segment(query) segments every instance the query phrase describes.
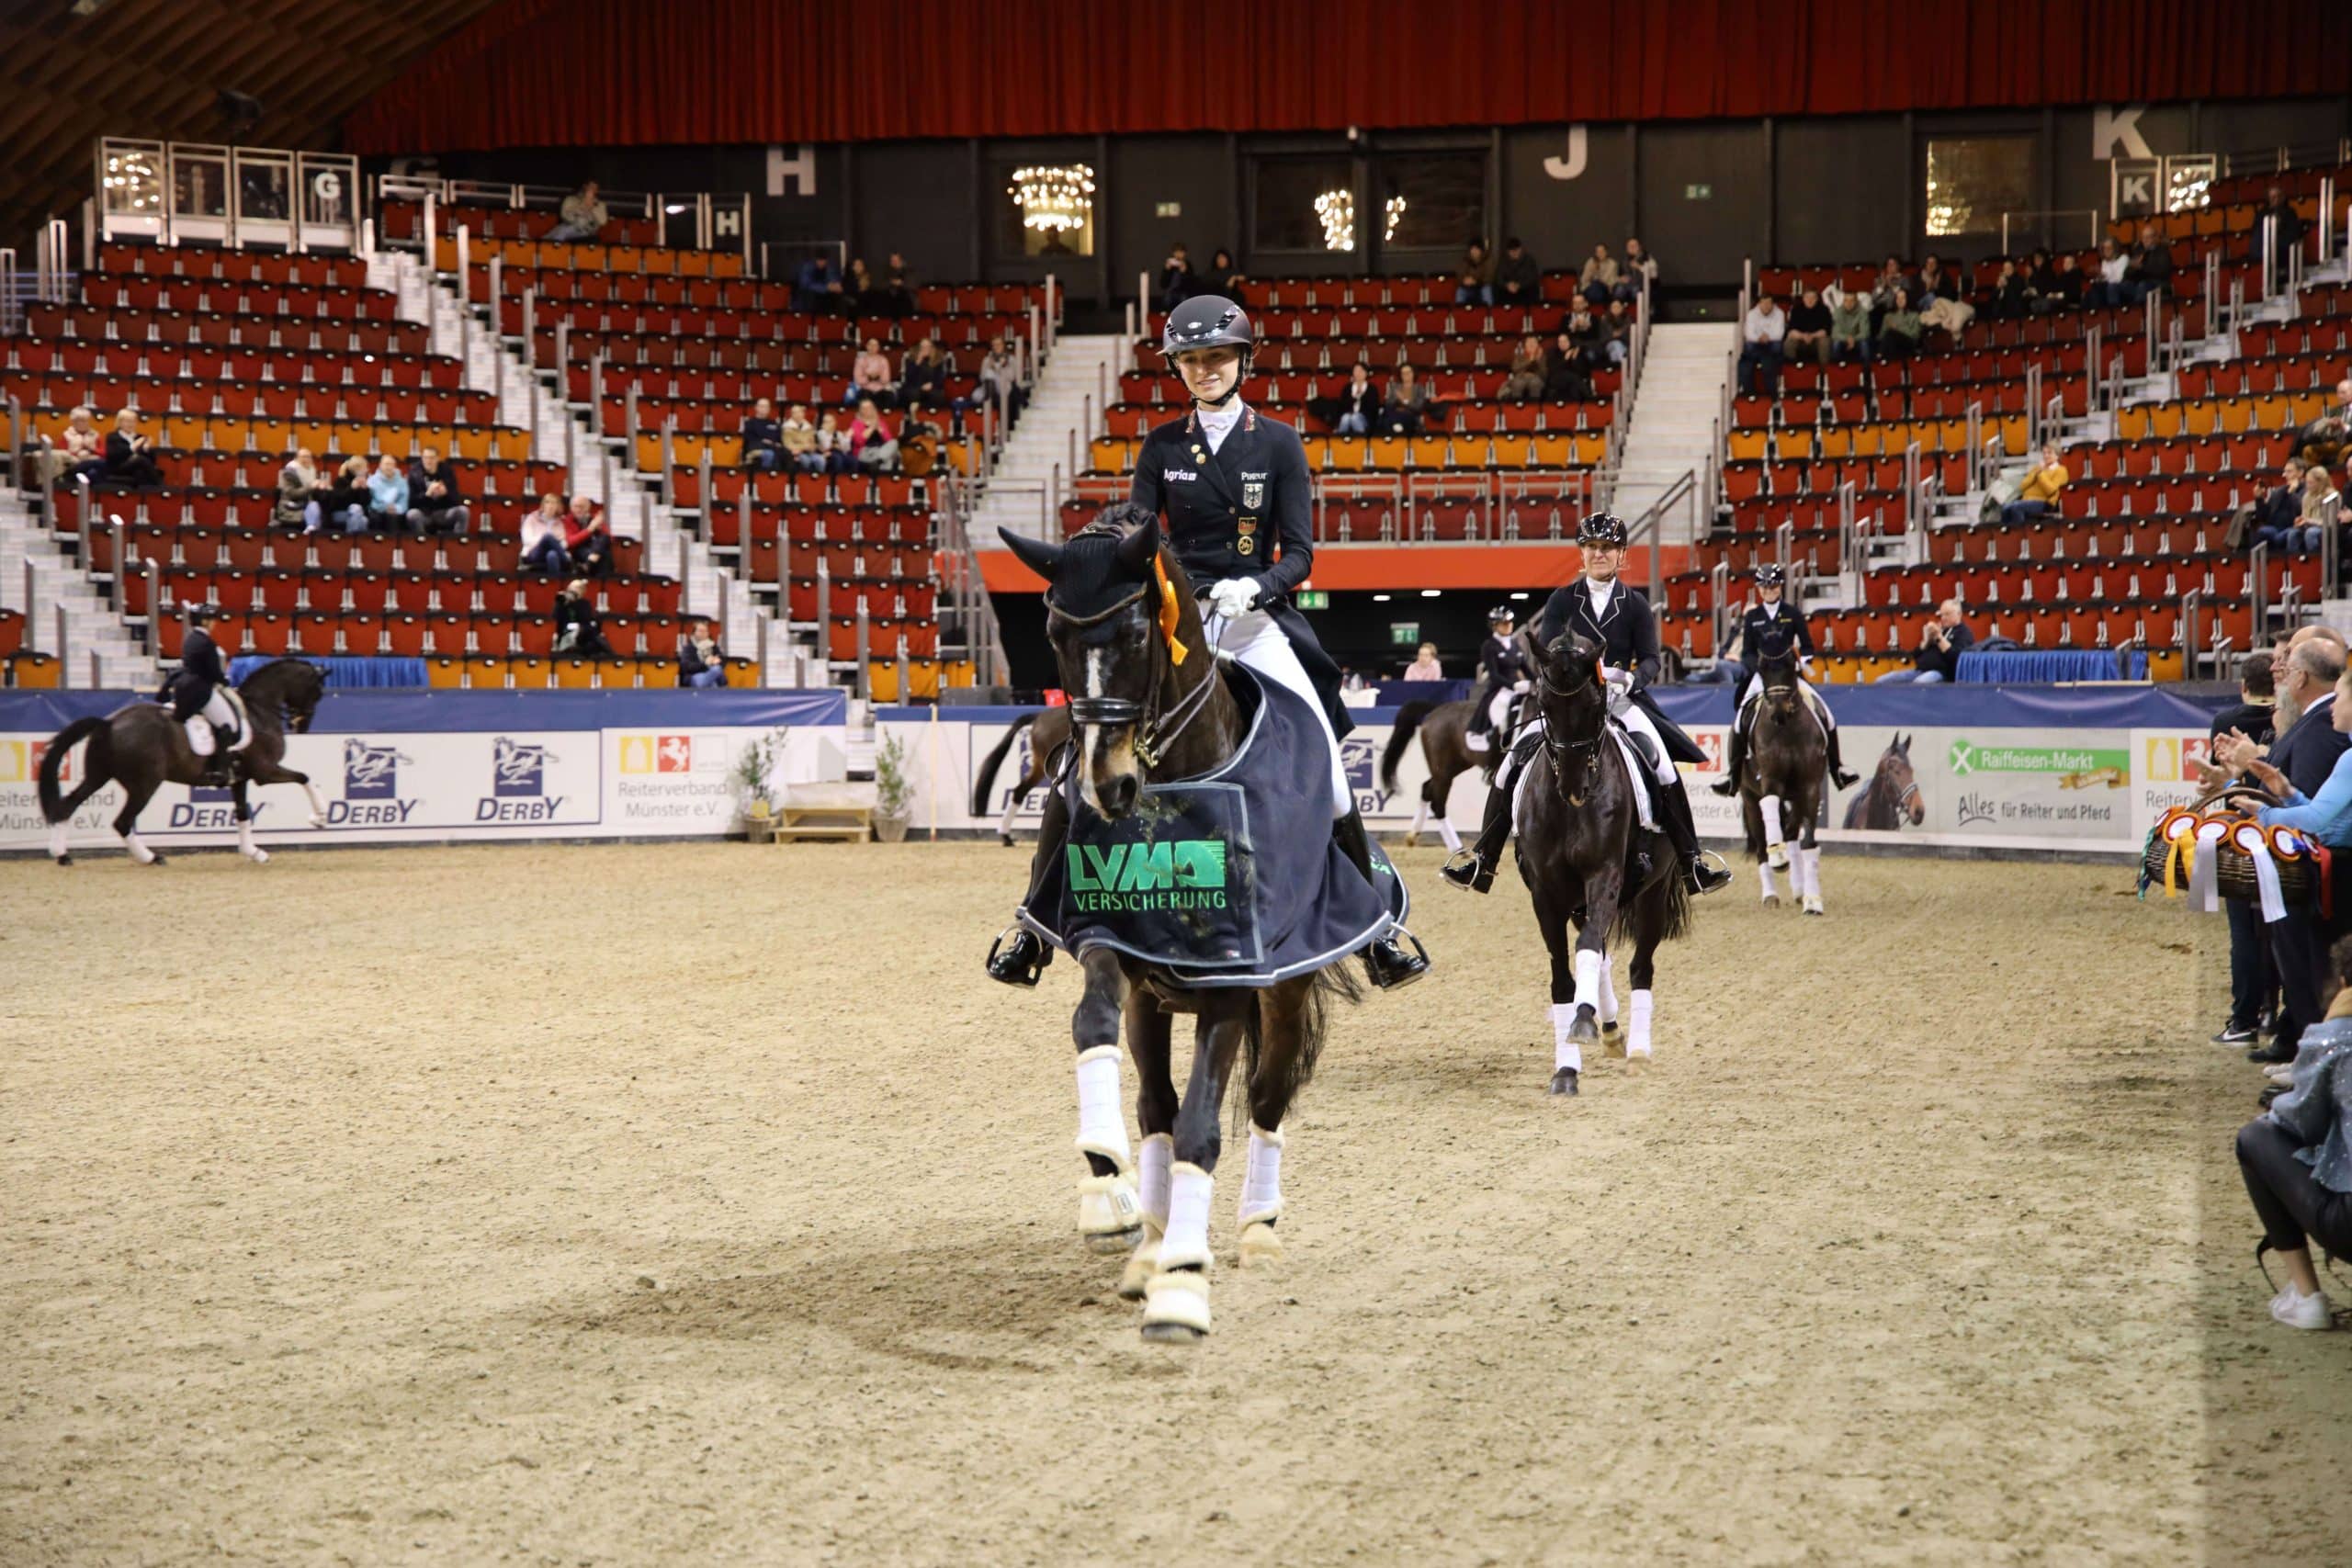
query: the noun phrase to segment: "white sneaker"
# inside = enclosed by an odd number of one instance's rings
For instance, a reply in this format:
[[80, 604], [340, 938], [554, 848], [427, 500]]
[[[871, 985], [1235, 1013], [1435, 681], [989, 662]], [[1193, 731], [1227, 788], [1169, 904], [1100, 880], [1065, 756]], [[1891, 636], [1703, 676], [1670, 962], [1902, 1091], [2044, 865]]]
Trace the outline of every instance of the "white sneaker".
[[2271, 1314], [2276, 1321], [2289, 1327], [2304, 1330], [2327, 1330], [2333, 1327], [2332, 1312], [2324, 1292], [2302, 1295], [2291, 1283], [2271, 1302]]
[[2293, 1078], [2293, 1069], [2290, 1064], [2274, 1064], [2266, 1068], [2265, 1076], [2271, 1082], [2282, 1085], [2291, 1085]]

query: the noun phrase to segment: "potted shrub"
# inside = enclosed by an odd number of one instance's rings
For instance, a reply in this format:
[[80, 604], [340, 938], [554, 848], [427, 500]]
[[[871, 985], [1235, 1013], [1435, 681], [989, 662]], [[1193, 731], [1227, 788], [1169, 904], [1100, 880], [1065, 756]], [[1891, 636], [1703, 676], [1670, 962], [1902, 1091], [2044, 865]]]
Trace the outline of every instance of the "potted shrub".
[[876, 804], [873, 823], [876, 835], [880, 841], [893, 843], [903, 840], [911, 815], [911, 787], [904, 772], [905, 751], [903, 741], [894, 735], [878, 741], [875, 754]]
[[774, 803], [781, 786], [778, 776], [789, 728], [780, 727], [744, 746], [739, 757], [734, 775], [749, 840], [755, 843], [770, 841], [775, 835]]

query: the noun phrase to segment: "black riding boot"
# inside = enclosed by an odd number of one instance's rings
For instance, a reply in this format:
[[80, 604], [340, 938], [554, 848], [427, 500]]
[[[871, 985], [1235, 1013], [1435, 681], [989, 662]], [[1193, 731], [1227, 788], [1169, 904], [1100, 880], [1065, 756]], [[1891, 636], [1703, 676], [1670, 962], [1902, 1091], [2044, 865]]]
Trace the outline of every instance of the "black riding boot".
[[[1053, 949], [1030, 929], [1016, 922], [999, 934], [985, 963], [989, 978], [1015, 987], [1035, 987], [1053, 956]], [[1067, 834], [1067, 811], [1059, 792], [1050, 793], [1041, 814], [1038, 843], [1033, 857], [1031, 889], [1035, 888], [1050, 855], [1057, 852]]]
[[[1709, 786], [1717, 795], [1728, 797], [1737, 794], [1741, 786], [1742, 773], [1747, 751], [1747, 739], [1746, 729], [1736, 718], [1732, 732], [1728, 754], [1724, 765], [1724, 776]], [[1834, 731], [1831, 755], [1835, 753]]]
[[1482, 894], [1489, 892], [1512, 827], [1511, 788], [1516, 773], [1506, 762], [1489, 793], [1479, 834], [1465, 855], [1456, 856], [1442, 868], [1441, 876], [1452, 886]]
[[[1387, 989], [1405, 986], [1427, 974], [1431, 964], [1417, 939], [1410, 952], [1393, 936], [1385, 936], [1368, 944], [1361, 953], [1370, 977], [1377, 987]], [[1334, 819], [1333, 840], [1377, 892], [1381, 886], [1374, 872], [1368, 835], [1359, 811], [1351, 810], [1346, 816]]]
[[1729, 885], [1732, 879], [1729, 870], [1707, 863], [1699, 844], [1692, 813], [1686, 793], [1679, 784], [1657, 786], [1653, 789], [1659, 829], [1670, 843], [1683, 869], [1689, 887], [1695, 894], [1711, 893]]
[[1836, 786], [1841, 789], [1849, 788], [1859, 782], [1860, 775], [1843, 767], [1840, 751], [1839, 731], [1834, 725], [1826, 728], [1826, 759], [1831, 778]]

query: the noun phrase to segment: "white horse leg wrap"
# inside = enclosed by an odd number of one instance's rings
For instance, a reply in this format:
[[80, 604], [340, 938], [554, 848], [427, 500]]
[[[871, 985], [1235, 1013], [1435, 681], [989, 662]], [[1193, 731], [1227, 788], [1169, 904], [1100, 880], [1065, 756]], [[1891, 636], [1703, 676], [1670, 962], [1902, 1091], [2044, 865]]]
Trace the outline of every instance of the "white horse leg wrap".
[[1246, 1172], [1240, 1201], [1239, 1219], [1243, 1225], [1278, 1218], [1283, 1209], [1279, 1175], [1283, 1141], [1280, 1131], [1264, 1132], [1253, 1124], [1250, 1127]]
[[1574, 1006], [1577, 1008], [1591, 1007], [1598, 1010], [1601, 975], [1605, 966], [1602, 953], [1597, 951], [1578, 948], [1574, 954]]
[[1161, 1270], [1190, 1267], [1207, 1268], [1212, 1259], [1208, 1243], [1209, 1214], [1213, 1193], [1213, 1176], [1191, 1162], [1177, 1162], [1172, 1166], [1168, 1225], [1160, 1245], [1159, 1264]]
[[1424, 830], [1430, 818], [1430, 809], [1427, 800], [1423, 799], [1418, 807], [1408, 836], [1408, 841], [1417, 841], [1420, 833]]
[[1570, 1038], [1569, 1031], [1576, 1016], [1575, 1004], [1551, 1004], [1549, 1010], [1555, 1038], [1555, 1068], [1570, 1068], [1582, 1073], [1581, 1045]]
[[1759, 802], [1764, 841], [1768, 852], [1775, 863], [1784, 863], [1784, 840], [1781, 798], [1776, 795], [1764, 795]]
[[1757, 866], [1761, 897], [1765, 900], [1772, 900], [1778, 897], [1778, 889], [1770, 863], [1766, 861]]
[[1450, 854], [1459, 853], [1463, 848], [1463, 840], [1458, 830], [1447, 816], [1441, 815], [1437, 818], [1437, 829]]
[[1625, 1053], [1629, 1058], [1650, 1056], [1652, 1053], [1651, 1037], [1654, 995], [1650, 989], [1634, 989], [1631, 994]]
[[1016, 790], [1009, 794], [1000, 822], [999, 829], [1001, 837], [1010, 837], [1012, 831], [1016, 814], [1022, 799], [1022, 794]]
[[1613, 984], [1613, 975], [1604, 953], [1599, 975], [1600, 987], [1599, 1016], [1604, 1023], [1616, 1020], [1619, 1014], [1618, 999]]
[[153, 852], [145, 846], [135, 830], [125, 834], [127, 845], [134, 860], [142, 864], [153, 863], [155, 858]]
[[61, 822], [50, 826], [50, 852], [53, 858], [62, 858], [69, 852], [69, 822]]
[[1080, 1129], [1076, 1144], [1080, 1151], [1111, 1159], [1124, 1173], [1132, 1164], [1120, 1091], [1120, 1048], [1114, 1043], [1090, 1048], [1078, 1055], [1077, 1069], [1080, 1108]]
[[1146, 1135], [1142, 1142], [1139, 1163], [1140, 1197], [1147, 1221], [1156, 1228], [1165, 1230], [1170, 1210], [1172, 1159], [1172, 1136], [1167, 1133]]
[[1806, 893], [1818, 897], [1821, 892], [1819, 867], [1821, 849], [1816, 845], [1804, 851], [1806, 872]]

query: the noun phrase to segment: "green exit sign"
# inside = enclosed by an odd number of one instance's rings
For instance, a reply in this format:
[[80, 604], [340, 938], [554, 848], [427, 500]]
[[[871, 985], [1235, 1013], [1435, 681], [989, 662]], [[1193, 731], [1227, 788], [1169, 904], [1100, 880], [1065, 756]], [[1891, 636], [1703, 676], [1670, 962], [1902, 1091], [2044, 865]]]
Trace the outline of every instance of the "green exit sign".
[[1295, 606], [1303, 611], [1317, 611], [1329, 609], [1329, 592], [1308, 589], [1300, 589], [1294, 596]]
[[1390, 623], [1392, 645], [1405, 647], [1416, 647], [1420, 640], [1419, 623]]

